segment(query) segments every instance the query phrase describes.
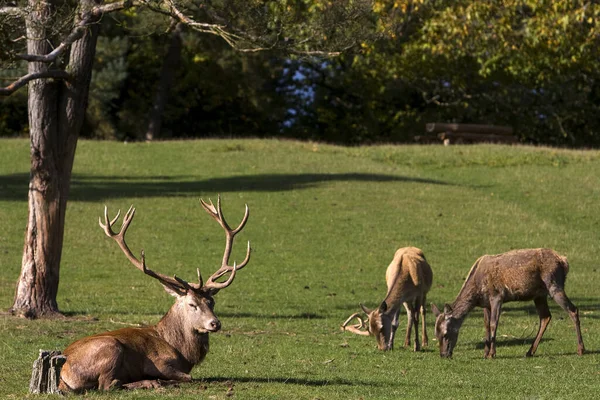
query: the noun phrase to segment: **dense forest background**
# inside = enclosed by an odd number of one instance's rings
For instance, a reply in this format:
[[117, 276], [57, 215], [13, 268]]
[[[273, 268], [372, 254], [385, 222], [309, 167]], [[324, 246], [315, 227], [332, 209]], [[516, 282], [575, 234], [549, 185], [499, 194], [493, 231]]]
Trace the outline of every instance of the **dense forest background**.
[[[147, 140], [149, 127], [157, 113], [162, 116], [155, 139], [215, 137], [284, 137], [348, 144], [386, 142], [413, 143], [415, 135], [423, 135], [426, 122], [453, 122], [512, 126], [521, 142], [576, 147], [597, 147], [600, 143], [600, 59], [599, 6], [596, 2], [574, 1], [489, 1], [374, 1], [372, 5], [373, 35], [358, 33], [356, 45], [334, 56], [298, 55], [267, 49], [240, 52], [219, 36], [198, 34], [185, 26], [140, 9], [113, 14], [102, 19], [86, 118], [81, 136], [95, 139]], [[28, 136], [26, 89], [0, 99], [0, 137]], [[27, 64], [17, 61], [2, 65], [1, 78], [7, 80], [23, 74]], [[0, 27], [0, 39], [6, 43], [20, 39], [7, 22]], [[9, 59], [10, 46], [0, 46], [0, 58]], [[341, 32], [349, 36], [355, 32]]]

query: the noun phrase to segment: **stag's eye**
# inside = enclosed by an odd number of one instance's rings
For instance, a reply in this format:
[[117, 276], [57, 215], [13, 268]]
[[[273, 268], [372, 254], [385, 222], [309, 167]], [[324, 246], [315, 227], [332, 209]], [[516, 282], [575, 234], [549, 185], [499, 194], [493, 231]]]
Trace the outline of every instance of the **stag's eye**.
[[190, 302], [189, 306], [194, 310], [197, 310], [198, 306], [195, 304], [191, 304]]

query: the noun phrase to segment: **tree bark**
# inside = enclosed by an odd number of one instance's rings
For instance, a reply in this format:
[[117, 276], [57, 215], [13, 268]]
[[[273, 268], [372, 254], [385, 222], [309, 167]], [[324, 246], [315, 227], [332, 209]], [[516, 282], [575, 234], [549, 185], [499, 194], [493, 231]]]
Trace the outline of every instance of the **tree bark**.
[[60, 393], [58, 388], [59, 382], [60, 372], [66, 360], [66, 357], [62, 355], [60, 351], [49, 351], [40, 349], [38, 358], [33, 364], [32, 375], [30, 381], [29, 392], [34, 394], [49, 393]]
[[167, 101], [169, 90], [174, 80], [177, 69], [180, 63], [182, 47], [182, 40], [181, 35], [183, 24], [177, 23], [171, 34], [171, 38], [166, 57], [163, 65], [159, 82], [157, 88], [153, 105], [149, 114], [147, 130], [145, 136], [147, 141], [151, 141], [155, 138], [159, 136], [162, 123], [164, 109]]
[[[28, 96], [31, 164], [28, 198], [28, 216], [20, 277], [17, 283], [14, 301], [10, 311], [14, 314], [28, 318], [35, 318], [60, 314], [56, 299], [58, 289], [66, 210], [75, 150], [85, 113], [99, 24], [91, 24], [81, 38], [72, 44], [68, 64], [65, 69], [72, 75], [69, 80], [38, 79], [29, 82]], [[52, 39], [49, 32], [56, 7], [54, 1], [28, 0], [31, 10], [26, 19], [29, 54], [47, 54], [51, 49]], [[47, 70], [51, 64], [40, 62], [29, 62], [29, 74]], [[84, 13], [100, 2], [81, 0], [79, 12]]]

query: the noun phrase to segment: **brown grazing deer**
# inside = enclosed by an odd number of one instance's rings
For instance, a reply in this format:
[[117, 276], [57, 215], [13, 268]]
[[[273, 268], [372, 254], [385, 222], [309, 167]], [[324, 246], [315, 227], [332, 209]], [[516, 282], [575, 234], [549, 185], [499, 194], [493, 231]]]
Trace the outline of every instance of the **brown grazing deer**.
[[[422, 250], [414, 247], [405, 247], [397, 250], [392, 261], [386, 271], [387, 295], [378, 308], [374, 310], [367, 309], [364, 305], [360, 304], [368, 319], [367, 330], [363, 330], [364, 322], [358, 313], [351, 315], [342, 326], [342, 329], [361, 335], [372, 335], [376, 337], [378, 349], [386, 351], [393, 349], [394, 337], [399, 324], [398, 320], [402, 304], [407, 312], [407, 326], [404, 347], [410, 346], [411, 331], [414, 324], [415, 332], [414, 351], [419, 351], [421, 347], [418, 336], [419, 312], [422, 318], [422, 346], [428, 346], [428, 339], [426, 329], [426, 309], [425, 305], [427, 293], [432, 286], [433, 274], [431, 268], [426, 260]], [[360, 323], [349, 326], [350, 321], [357, 317]]]
[[[63, 352], [67, 359], [61, 371], [59, 389], [63, 392], [77, 392], [97, 388], [104, 390], [121, 387], [130, 389], [158, 387], [164, 384], [191, 381], [190, 370], [205, 358], [209, 348], [209, 332], [220, 331], [221, 323], [214, 313], [214, 295], [231, 284], [237, 272], [248, 263], [251, 251], [249, 241], [245, 258], [239, 265], [229, 266], [229, 260], [235, 235], [241, 231], [248, 219], [250, 209], [246, 206], [244, 217], [237, 228], [231, 229], [223, 217], [219, 196], [216, 209], [212, 202], [201, 201], [202, 207], [222, 226], [226, 234], [226, 244], [221, 266], [204, 284], [198, 268], [198, 283], [190, 283], [176, 276], [171, 277], [147, 269], [143, 249], [140, 261], [132, 254], [125, 241], [125, 234], [134, 216], [135, 210], [132, 206], [125, 216], [119, 234], [113, 232], [112, 226], [117, 220], [120, 213], [110, 222], [105, 208], [104, 223], [99, 221], [107, 236], [114, 239], [131, 263], [138, 269], [161, 283], [167, 292], [176, 298], [175, 303], [159, 322], [154, 326], [121, 329], [83, 338], [69, 345]], [[227, 274], [231, 275], [223, 282], [216, 281]]]
[[551, 318], [546, 296], [551, 296], [569, 315], [574, 323], [578, 341], [577, 354], [582, 355], [585, 350], [581, 334], [578, 310], [565, 294], [564, 287], [569, 267], [566, 258], [549, 249], [525, 249], [512, 251], [497, 255], [485, 255], [479, 258], [472, 267], [457, 297], [452, 305], [446, 304], [443, 313], [432, 303], [432, 310], [436, 317], [435, 332], [439, 345], [441, 357], [451, 357], [458, 338], [459, 330], [468, 313], [476, 306], [483, 308], [485, 329], [485, 358], [496, 357], [496, 332], [503, 302], [534, 300], [540, 321], [538, 332], [532, 345], [526, 354], [527, 357], [533, 356]]

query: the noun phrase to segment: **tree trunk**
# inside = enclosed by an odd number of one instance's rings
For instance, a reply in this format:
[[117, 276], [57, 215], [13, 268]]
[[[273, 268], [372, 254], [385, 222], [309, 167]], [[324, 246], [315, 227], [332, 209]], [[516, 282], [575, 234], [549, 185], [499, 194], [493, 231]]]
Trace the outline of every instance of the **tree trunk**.
[[174, 80], [175, 74], [180, 63], [182, 46], [182, 40], [181, 35], [183, 24], [177, 23], [171, 34], [171, 39], [165, 60], [164, 61], [153, 105], [150, 112], [147, 130], [145, 136], [147, 141], [151, 141], [159, 135], [162, 123], [163, 112], [167, 101], [169, 90]]
[[[29, 318], [58, 315], [59, 311], [56, 299], [58, 289], [60, 264], [63, 243], [65, 216], [75, 149], [87, 106], [87, 100], [99, 24], [91, 24], [83, 36], [72, 45], [67, 70], [72, 75], [68, 81], [44, 79], [30, 81], [28, 95], [31, 165], [28, 198], [28, 220], [26, 230], [21, 272], [17, 285], [14, 302], [10, 310], [13, 314]], [[31, 11], [26, 20], [29, 54], [48, 54], [53, 39], [49, 32], [51, 27], [50, 22], [57, 10], [53, 1], [29, 0]], [[40, 62], [29, 62], [29, 73], [47, 70], [48, 64]], [[98, 3], [91, 0], [81, 0], [81, 14]]]
[[34, 394], [51, 393], [60, 394], [59, 387], [60, 374], [62, 367], [66, 361], [66, 357], [62, 355], [60, 351], [49, 351], [40, 349], [38, 358], [33, 364], [32, 375], [30, 381], [29, 392]]

